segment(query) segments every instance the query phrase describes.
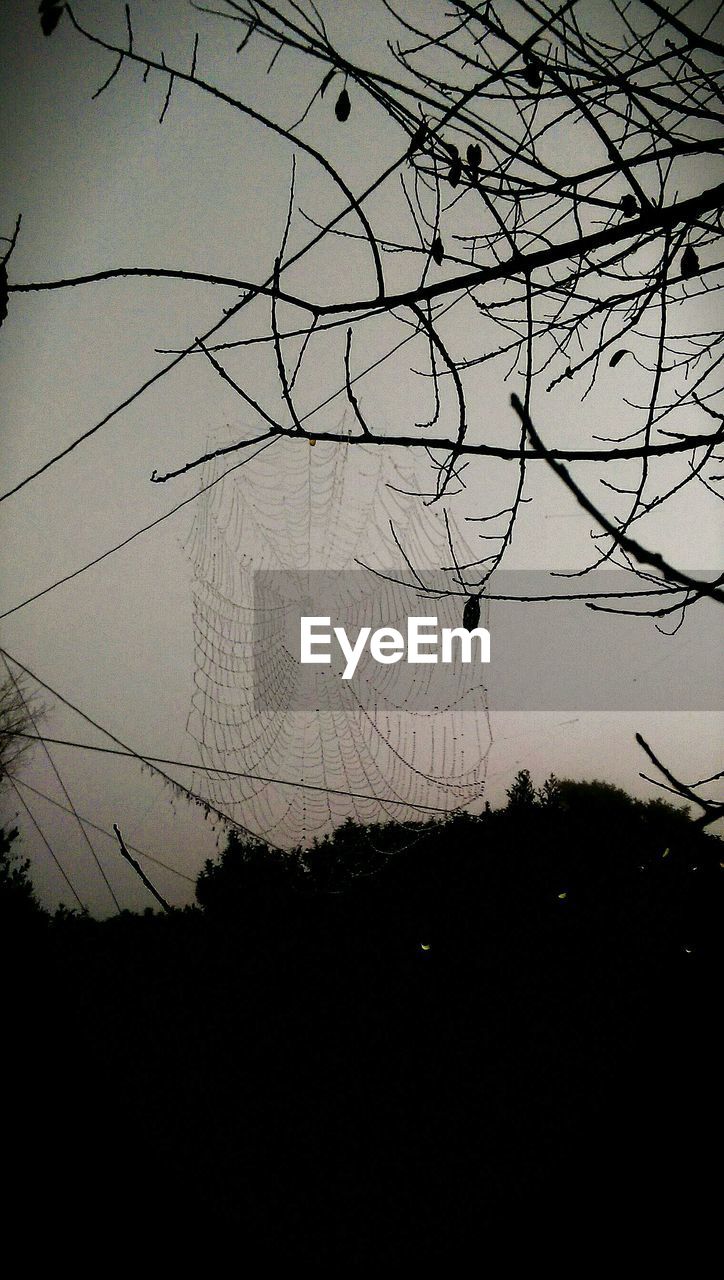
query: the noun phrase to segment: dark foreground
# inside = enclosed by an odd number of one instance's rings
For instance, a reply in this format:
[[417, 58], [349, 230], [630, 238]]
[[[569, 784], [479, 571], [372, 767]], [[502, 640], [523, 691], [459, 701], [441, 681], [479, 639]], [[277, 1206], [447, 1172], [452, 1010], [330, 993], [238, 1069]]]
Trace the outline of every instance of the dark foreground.
[[334, 1263], [339, 1274], [411, 1262], [447, 1272], [482, 1268], [501, 1245], [510, 1266], [526, 1250], [543, 1266], [573, 1264], [582, 1275], [611, 1247], [622, 1265], [646, 1265], [682, 1247], [696, 1274], [716, 1204], [716, 1114], [720, 1089], [716, 1040], [720, 996], [715, 949], [722, 846], [667, 810], [589, 796], [585, 805], [511, 810], [449, 824], [431, 835], [387, 830], [386, 842], [415, 841], [385, 863], [359, 831], [348, 827], [305, 874], [239, 848], [200, 880], [201, 909], [110, 920], [28, 918], [5, 929], [5, 1206], [10, 1233], [32, 1254], [36, 1242], [78, 1242], [97, 1259], [126, 1244], [172, 1252], [202, 1238], [208, 1251], [231, 1233], [237, 1269], [253, 1260]]

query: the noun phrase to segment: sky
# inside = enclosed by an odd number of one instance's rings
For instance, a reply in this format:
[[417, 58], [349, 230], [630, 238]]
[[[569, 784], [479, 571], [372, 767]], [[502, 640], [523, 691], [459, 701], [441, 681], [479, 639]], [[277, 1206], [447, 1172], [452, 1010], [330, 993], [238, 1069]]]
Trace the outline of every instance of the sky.
[[[111, 56], [80, 41], [65, 18], [49, 40], [41, 37], [34, 5], [7, 0], [0, 15], [3, 58], [1, 96], [5, 178], [0, 198], [0, 233], [8, 235], [23, 214], [9, 274], [17, 282], [53, 280], [124, 265], [178, 268], [257, 282], [270, 275], [282, 241], [293, 172], [294, 210], [285, 254], [290, 255], [311, 237], [312, 219], [323, 220], [341, 208], [339, 192], [307, 155], [293, 163], [290, 144], [190, 86], [176, 85], [162, 121], [167, 78], [126, 65], [106, 91], [92, 100], [114, 65]], [[223, 546], [246, 567], [346, 568], [361, 551], [383, 568], [390, 549], [383, 488], [365, 496], [372, 452], [281, 443], [230, 479], [94, 567], [3, 619], [0, 645], [60, 695], [141, 755], [202, 763], [189, 718], [196, 689], [200, 560], [194, 542], [206, 514], [236, 503], [245, 513], [244, 536], [226, 527]], [[162, 485], [148, 481], [247, 431], [250, 415], [201, 357], [186, 359], [77, 449], [0, 506], [2, 613], [87, 563], [196, 493], [206, 472], [194, 471]], [[239, 292], [198, 282], [134, 279], [12, 297], [0, 338], [2, 491], [15, 485], [128, 397], [170, 359], [158, 351], [184, 347], [215, 324]], [[108, 834], [117, 822], [127, 843], [168, 865], [142, 864], [171, 902], [191, 901], [194, 875], [218, 847], [210, 819], [133, 761], [55, 745], [51, 759], [38, 747], [20, 776], [19, 794], [4, 793], [5, 821], [18, 823], [41, 900], [74, 905], [51, 850], [93, 913], [145, 908], [151, 902]], [[539, 784], [548, 775], [605, 779], [645, 797], [663, 794], [638, 776], [645, 764], [633, 736], [640, 731], [680, 777], [699, 778], [715, 771], [723, 721], [719, 710], [582, 709], [494, 711], [487, 746], [485, 799], [500, 805], [517, 769], [527, 766]], [[251, 49], [235, 60], [236, 31], [182, 3], [133, 6], [135, 46], [188, 67], [199, 30], [198, 72], [289, 126], [301, 113], [321, 77], [290, 56], [267, 75], [268, 56]], [[534, 502], [523, 508], [505, 567], [512, 570], [579, 569], [591, 560], [590, 521], [542, 466], [530, 481]], [[323, 151], [359, 192], [400, 149], [378, 110], [355, 92], [351, 117], [342, 129], [332, 115], [333, 96], [317, 100], [299, 134]], [[722, 529], [715, 504], [700, 489], [646, 524], [647, 540], [685, 569], [708, 570], [721, 563]], [[375, 292], [368, 250], [357, 241], [337, 239], [309, 252], [284, 278], [289, 292], [329, 299]], [[388, 360], [356, 386], [380, 431], [401, 429], [431, 396], [430, 382], [410, 370], [425, 363], [419, 344], [412, 355]], [[363, 64], [379, 59], [390, 22], [381, 3], [327, 6], [337, 39]], [[484, 459], [470, 466], [467, 489], [449, 510], [471, 546], [477, 531], [464, 518], [489, 509], [515, 482], [510, 464]], [[319, 336], [300, 372], [296, 396], [306, 413], [340, 389], [341, 336]], [[469, 376], [482, 413], [501, 442], [517, 443], [507, 383], [484, 370]], [[277, 413], [281, 405], [273, 349], [249, 346], [230, 364]], [[627, 412], [612, 369], [587, 401], [584, 414], [602, 433], [618, 431]], [[47, 691], [44, 734], [104, 746], [113, 744]], [[402, 332], [390, 318], [364, 328], [351, 349], [354, 369], [383, 357]], [[291, 736], [289, 750], [273, 760], [279, 776], [320, 780], [320, 746]], [[406, 207], [395, 184], [370, 200], [369, 214], [400, 235], [409, 234]], [[556, 439], [574, 442], [580, 437], [581, 402], [564, 386], [555, 401]], [[80, 19], [121, 39], [125, 25], [122, 4], [79, 4]], [[405, 517], [426, 531], [419, 544], [442, 554], [439, 513], [409, 498]], [[697, 646], [687, 623], [662, 658], [674, 686]], [[321, 429], [352, 428], [351, 412], [340, 395], [309, 420]], [[268, 330], [268, 307], [256, 302], [232, 331], [237, 338]], [[451, 314], [444, 332], [469, 359], [476, 351], [476, 336]], [[385, 468], [411, 467], [421, 487], [431, 480], [425, 464], [386, 450]], [[234, 816], [256, 831], [260, 806], [238, 791]], [[322, 502], [320, 475], [335, 465], [342, 473], [342, 493]], [[191, 770], [168, 766], [168, 774], [186, 786], [200, 784]], [[87, 824], [84, 836], [67, 809], [69, 798]], [[391, 258], [391, 282], [404, 280], [404, 263]], [[714, 304], [701, 302], [701, 325], [713, 322]]]

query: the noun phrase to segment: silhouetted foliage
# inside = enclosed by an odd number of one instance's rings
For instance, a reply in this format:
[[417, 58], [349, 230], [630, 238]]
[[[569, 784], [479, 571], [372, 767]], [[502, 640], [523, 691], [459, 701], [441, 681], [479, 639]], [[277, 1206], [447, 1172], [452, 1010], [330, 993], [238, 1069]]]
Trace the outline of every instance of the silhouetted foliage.
[[197, 879], [196, 900], [205, 911], [220, 916], [233, 916], [259, 909], [262, 900], [279, 898], [290, 887], [298, 872], [298, 864], [295, 855], [285, 855], [259, 841], [254, 841], [232, 831], [218, 861], [207, 860]]
[[29, 873], [31, 864], [29, 859], [22, 860], [13, 847], [19, 833], [17, 828], [8, 829], [0, 828], [0, 928], [16, 927], [30, 920], [36, 921], [47, 916], [37, 898]]
[[561, 789], [560, 782], [553, 773], [546, 780], [543, 785], [538, 791], [537, 796], [539, 804], [544, 807], [555, 808], [559, 807], [561, 802]]
[[[657, 1215], [679, 1217], [708, 1203], [709, 1174], [696, 1160], [696, 1142], [719, 1088], [715, 1065], [721, 843], [668, 804], [637, 801], [609, 784], [550, 779], [538, 789], [524, 769], [509, 790], [525, 800], [476, 817], [463, 813], [439, 822], [361, 828], [350, 822], [310, 850], [287, 857], [235, 835], [198, 876], [196, 908], [99, 920], [60, 912], [40, 934], [10, 1003], [10, 1031], [35, 1108], [11, 1154], [19, 1189], [40, 1163], [53, 1194], [42, 1207], [61, 1227], [77, 1204], [102, 1241], [123, 1207], [126, 1233], [142, 1233], [147, 1205], [159, 1223], [184, 1219], [184, 1231], [233, 1229], [247, 1257], [255, 1243], [269, 1259], [335, 1261], [348, 1274], [377, 1260], [454, 1262], [478, 1240], [510, 1240], [523, 1218], [536, 1248], [589, 1245], [599, 1232], [628, 1241]], [[65, 1175], [66, 1147], [53, 1139], [59, 1097], [72, 1120], [77, 1173], [71, 1184]], [[20, 899], [33, 900], [22, 870]], [[48, 1091], [48, 1046], [52, 1047], [52, 1091]]]
[[519, 771], [511, 787], [507, 789], [508, 807], [512, 809], [524, 809], [531, 808], [538, 803], [538, 797], [532, 782], [530, 773], [526, 768]]

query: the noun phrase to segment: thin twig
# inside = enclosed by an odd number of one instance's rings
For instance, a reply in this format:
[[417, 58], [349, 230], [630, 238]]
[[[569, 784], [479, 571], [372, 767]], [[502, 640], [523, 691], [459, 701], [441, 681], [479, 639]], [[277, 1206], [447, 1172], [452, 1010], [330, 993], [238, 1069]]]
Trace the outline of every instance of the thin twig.
[[168, 903], [150, 881], [140, 866], [136, 859], [132, 857], [125, 844], [120, 830], [117, 824], [113, 823], [113, 830], [117, 838], [121, 854], [138, 875], [144, 885], [160, 904], [166, 912], [170, 912], [171, 908]]

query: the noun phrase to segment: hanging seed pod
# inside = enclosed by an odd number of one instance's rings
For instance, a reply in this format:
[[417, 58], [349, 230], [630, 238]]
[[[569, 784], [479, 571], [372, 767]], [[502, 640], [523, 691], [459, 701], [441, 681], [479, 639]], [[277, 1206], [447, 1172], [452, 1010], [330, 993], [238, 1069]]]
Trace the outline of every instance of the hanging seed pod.
[[466, 156], [468, 165], [473, 174], [477, 173], [481, 162], [482, 156], [481, 147], [477, 144], [470, 144], [467, 148]]
[[625, 193], [620, 202], [620, 207], [625, 218], [630, 218], [637, 215], [639, 207], [636, 198], [630, 193]]
[[462, 176], [462, 162], [457, 152], [455, 156], [452, 160], [448, 174], [448, 180], [452, 188], [456, 188], [459, 183]]
[[62, 15], [65, 5], [57, 3], [57, 0], [41, 0], [38, 11], [41, 19], [41, 28], [45, 36], [50, 36], [57, 26]]
[[444, 247], [439, 234], [434, 239], [431, 246], [431, 255], [434, 261], [438, 266], [442, 264], [444, 257]]
[[612, 355], [609, 361], [609, 367], [614, 368], [623, 358], [627, 354], [633, 354], [627, 349], [620, 349]]
[[338, 121], [345, 122], [350, 115], [351, 105], [347, 90], [343, 88], [339, 95], [335, 104], [335, 114]]
[[480, 599], [478, 595], [471, 595], [467, 601], [463, 613], [462, 624], [465, 629], [472, 632], [477, 627], [480, 620]]
[[681, 273], [683, 277], [688, 279], [697, 276], [700, 271], [700, 265], [698, 255], [690, 244], [684, 251], [681, 260]]
[[525, 68], [524, 77], [528, 85], [532, 88], [537, 90], [541, 87], [542, 81], [542, 77], [539, 65], [535, 60], [531, 59]]

